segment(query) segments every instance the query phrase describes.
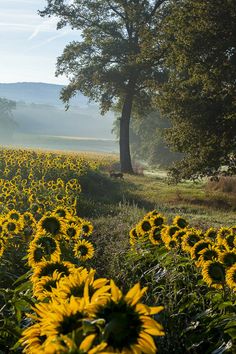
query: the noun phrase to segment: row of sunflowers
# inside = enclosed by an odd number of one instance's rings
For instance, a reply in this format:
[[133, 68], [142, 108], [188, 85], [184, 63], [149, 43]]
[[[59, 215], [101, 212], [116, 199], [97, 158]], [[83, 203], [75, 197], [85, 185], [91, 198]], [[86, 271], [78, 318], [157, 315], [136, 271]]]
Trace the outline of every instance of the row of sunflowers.
[[77, 201], [81, 190], [79, 178], [90, 170], [106, 167], [106, 160], [80, 158], [76, 155], [26, 150], [0, 149], [0, 265], [3, 272], [0, 281], [1, 292], [0, 297], [0, 352], [20, 352], [32, 354], [48, 353], [52, 354], [73, 353], [142, 353], [153, 354], [157, 351], [155, 337], [164, 336], [164, 330], [157, 317], [163, 306], [148, 306], [141, 302], [147, 291], [146, 287], [141, 288], [138, 282], [125, 295], [112, 279], [96, 277], [96, 271], [92, 266], [95, 249], [92, 242], [93, 224], [77, 215]]
[[[37, 222], [32, 214], [26, 212], [21, 214], [14, 209], [1, 219], [2, 232], [1, 241], [1, 254], [3, 258], [5, 252], [11, 252], [11, 248], [25, 248], [27, 261], [29, 269], [27, 276], [29, 284], [27, 291], [31, 293], [33, 304], [21, 323], [27, 322], [26, 326], [19, 341], [19, 345], [24, 353], [34, 354], [39, 353], [91, 353], [89, 354], [104, 352], [114, 353], [118, 352], [129, 353], [156, 353], [156, 346], [153, 336], [163, 336], [164, 332], [161, 325], [151, 317], [163, 310], [163, 306], [151, 307], [139, 302], [148, 288], [141, 288], [138, 282], [125, 296], [113, 281], [106, 278], [96, 278], [96, 271], [92, 268], [85, 268], [84, 263], [94, 256], [94, 246], [87, 240], [93, 230], [92, 223], [76, 216], [67, 209], [59, 206], [52, 212], [45, 215]], [[22, 236], [22, 231], [29, 226], [33, 229], [32, 235]]]
[[171, 252], [182, 254], [187, 254], [196, 266], [196, 271], [201, 270], [202, 277], [209, 287], [223, 289], [226, 285], [231, 291], [236, 291], [236, 226], [228, 227], [222, 227], [218, 229], [211, 227], [205, 231], [191, 227], [187, 221], [182, 216], [176, 216], [169, 225], [165, 217], [155, 209], [145, 215], [143, 219], [130, 231], [130, 244], [132, 249], [138, 252], [144, 248], [151, 246], [164, 247]]

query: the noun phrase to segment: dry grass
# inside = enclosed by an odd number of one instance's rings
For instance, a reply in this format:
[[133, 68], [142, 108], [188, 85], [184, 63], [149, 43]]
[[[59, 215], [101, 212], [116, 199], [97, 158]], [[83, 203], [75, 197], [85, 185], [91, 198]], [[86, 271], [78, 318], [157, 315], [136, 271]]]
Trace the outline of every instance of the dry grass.
[[215, 191], [230, 194], [232, 194], [236, 196], [236, 176], [231, 176], [233, 177], [220, 177], [218, 181], [211, 181], [209, 180], [206, 186], [206, 190], [211, 191]]

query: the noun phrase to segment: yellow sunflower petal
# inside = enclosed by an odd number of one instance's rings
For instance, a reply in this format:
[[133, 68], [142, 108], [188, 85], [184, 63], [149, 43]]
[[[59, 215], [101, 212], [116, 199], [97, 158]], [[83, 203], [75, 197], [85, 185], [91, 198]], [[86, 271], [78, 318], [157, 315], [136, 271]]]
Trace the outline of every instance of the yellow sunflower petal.
[[81, 343], [79, 349], [84, 351], [87, 352], [90, 348], [91, 347], [95, 337], [96, 337], [96, 334], [90, 334], [92, 335], [88, 335]]
[[119, 300], [122, 296], [122, 294], [118, 287], [115, 284], [113, 280], [112, 279], [110, 283], [111, 287], [111, 292], [112, 300], [116, 302], [119, 301]]

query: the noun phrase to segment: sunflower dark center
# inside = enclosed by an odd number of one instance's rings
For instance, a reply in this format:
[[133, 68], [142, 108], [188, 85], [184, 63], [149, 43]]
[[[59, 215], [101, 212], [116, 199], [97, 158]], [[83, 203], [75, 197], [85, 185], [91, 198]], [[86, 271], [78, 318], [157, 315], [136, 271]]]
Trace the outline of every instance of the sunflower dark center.
[[88, 233], [89, 231], [89, 226], [88, 225], [84, 225], [83, 224], [82, 229], [84, 233]]
[[228, 267], [229, 267], [235, 264], [236, 262], [236, 254], [232, 252], [233, 253], [226, 253], [223, 258], [223, 263]]
[[13, 222], [9, 222], [7, 225], [8, 232], [9, 231], [15, 231], [16, 227], [16, 224]]
[[74, 237], [76, 235], [76, 231], [75, 228], [71, 227], [70, 226], [67, 230], [67, 235], [71, 237]]
[[41, 261], [44, 255], [43, 249], [41, 247], [37, 247], [34, 251], [34, 260], [36, 263]]
[[175, 240], [171, 240], [169, 243], [169, 247], [171, 248], [175, 248], [177, 246], [177, 242]]
[[51, 288], [56, 288], [57, 282], [57, 280], [51, 279], [44, 285], [44, 289], [47, 291], [51, 291], [53, 289]]
[[197, 242], [201, 239], [200, 238], [199, 236], [194, 234], [190, 234], [188, 237], [188, 238], [187, 242], [190, 247], [191, 247]]
[[215, 239], [217, 234], [216, 231], [212, 231], [210, 232], [209, 232], [207, 236], [211, 239], [215, 240], [213, 239]]
[[234, 244], [235, 236], [233, 235], [228, 235], [226, 238], [227, 245], [231, 248], [234, 248]]
[[187, 225], [187, 223], [185, 219], [179, 218], [181, 219], [178, 219], [177, 223], [178, 227], [183, 228], [185, 228]]
[[151, 223], [150, 225], [149, 221], [144, 221], [141, 226], [142, 230], [145, 231], [149, 231], [151, 228]]
[[48, 217], [43, 220], [42, 225], [43, 229], [44, 229], [49, 232], [55, 235], [55, 234], [59, 233], [60, 229], [60, 222], [56, 219], [58, 218], [52, 217]]
[[142, 327], [142, 322], [140, 319], [139, 315], [134, 308], [129, 305], [124, 301], [121, 300], [118, 304], [112, 301], [108, 302], [106, 306], [98, 312], [99, 318], [104, 318], [107, 324], [105, 328], [104, 339], [108, 344], [108, 346], [112, 346], [116, 350], [121, 350], [125, 348], [128, 348], [132, 345], [137, 343]]
[[155, 241], [157, 241], [161, 240], [161, 229], [157, 228], [155, 228], [153, 232], [153, 237]]
[[53, 263], [50, 263], [46, 265], [46, 266], [42, 268], [40, 272], [39, 277], [44, 276], [52, 276], [53, 272], [56, 270], [58, 270], [59, 273], [62, 273], [62, 275], [67, 276], [70, 274], [69, 270], [67, 266], [61, 263], [57, 262]]
[[216, 263], [213, 263], [209, 266], [208, 273], [210, 277], [213, 281], [213, 282], [218, 283], [222, 283], [225, 279], [225, 270], [222, 264], [218, 263], [214, 262]]
[[78, 251], [81, 255], [82, 256], [86, 256], [88, 253], [88, 249], [85, 245], [81, 245], [78, 247]]
[[153, 220], [155, 226], [161, 226], [162, 225], [164, 220], [163, 219], [162, 217], [158, 217]]
[[197, 245], [196, 246], [195, 250], [194, 251], [195, 257], [198, 259], [200, 256], [199, 252], [204, 249], [208, 247], [209, 243], [207, 242], [203, 242]]
[[203, 254], [203, 258], [205, 261], [209, 260], [213, 260], [213, 259], [218, 257], [218, 255], [216, 251], [212, 250], [206, 250]]
[[83, 317], [81, 313], [79, 312], [77, 312], [77, 313], [69, 315], [63, 318], [63, 320], [60, 324], [58, 328], [58, 332], [61, 334], [65, 335], [81, 327], [82, 323], [81, 321]]
[[177, 226], [172, 226], [174, 227], [170, 227], [169, 231], [169, 235], [172, 236], [179, 230], [179, 227]]

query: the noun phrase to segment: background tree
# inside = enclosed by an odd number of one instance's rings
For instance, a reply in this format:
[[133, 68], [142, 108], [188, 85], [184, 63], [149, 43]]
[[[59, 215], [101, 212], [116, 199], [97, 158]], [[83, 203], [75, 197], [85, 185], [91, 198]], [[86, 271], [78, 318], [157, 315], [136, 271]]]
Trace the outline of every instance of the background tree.
[[[184, 155], [179, 153], [171, 151], [164, 139], [165, 130], [171, 127], [170, 122], [166, 119], [160, 116], [159, 111], [153, 111], [146, 114], [144, 119], [143, 115], [140, 117], [135, 115], [135, 119], [131, 120], [130, 131], [130, 139], [131, 155], [133, 158], [148, 164], [155, 168], [159, 167], [164, 168], [168, 168], [172, 165], [174, 161], [180, 160], [180, 158]], [[114, 123], [113, 134], [114, 132], [118, 138], [119, 136], [119, 118]]]
[[[158, 55], [146, 57], [142, 55], [143, 48], [147, 47], [152, 37], [157, 35], [162, 18], [165, 14], [165, 4], [168, 0], [93, 0], [73, 0], [69, 2], [62, 0], [47, 0], [47, 7], [39, 13], [43, 16], [50, 16], [54, 15], [59, 16], [58, 29], [69, 24], [73, 29], [81, 31], [82, 40], [73, 42], [67, 45], [57, 62], [57, 75], [66, 75], [71, 83], [62, 91], [62, 98], [66, 103], [78, 90], [91, 99], [100, 103], [101, 113], [105, 113], [114, 105], [118, 105], [120, 109], [120, 154], [121, 172], [133, 173], [130, 155], [129, 136], [129, 128], [133, 105], [135, 101], [143, 110], [150, 105], [151, 98], [150, 91], [150, 82], [161, 83], [165, 76], [160, 66], [162, 55], [159, 51]], [[156, 40], [155, 44], [156, 50], [159, 44]]]
[[0, 98], [0, 143], [3, 142], [9, 142], [8, 140], [15, 130], [17, 126], [18, 125], [14, 122], [13, 117], [12, 110], [16, 108], [16, 103], [13, 101], [4, 98]]
[[178, 151], [185, 153], [185, 158], [180, 162], [176, 163], [171, 171], [177, 180], [184, 178], [193, 178], [217, 175], [223, 171], [228, 174], [236, 173], [236, 59], [236, 11], [235, 0], [178, 0], [170, 2], [171, 10], [170, 16], [164, 21], [162, 29], [162, 46], [165, 51], [165, 64], [169, 72], [168, 81], [163, 86], [157, 101], [157, 106], [161, 108], [163, 113], [171, 120], [172, 126], [167, 132], [166, 139]]

